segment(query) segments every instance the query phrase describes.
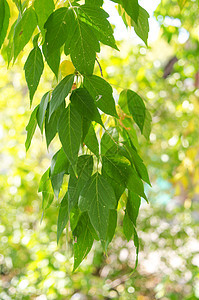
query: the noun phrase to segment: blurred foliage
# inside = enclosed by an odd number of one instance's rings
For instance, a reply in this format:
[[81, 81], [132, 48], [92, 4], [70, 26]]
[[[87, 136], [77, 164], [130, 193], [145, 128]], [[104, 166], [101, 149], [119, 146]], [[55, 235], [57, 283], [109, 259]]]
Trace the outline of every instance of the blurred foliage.
[[[149, 142], [140, 137], [140, 150], [149, 169], [153, 186], [148, 193], [152, 204], [142, 206], [138, 220], [138, 233], [140, 240], [139, 266], [135, 273], [131, 274], [135, 261], [135, 249], [132, 241], [126, 243], [122, 230], [122, 218], [118, 220], [119, 226], [116, 236], [110, 246], [107, 258], [103, 254], [99, 243], [95, 243], [92, 251], [76, 273], [72, 273], [72, 265], [71, 256], [72, 246], [69, 232], [63, 235], [57, 247], [56, 241], [57, 201], [47, 211], [41, 224], [41, 199], [37, 193], [38, 183], [41, 175], [48, 166], [50, 159], [59, 146], [57, 140], [50, 146], [47, 157], [45, 143], [37, 131], [29, 151], [25, 153], [25, 144], [26, 133], [24, 129], [27, 124], [30, 111], [28, 105], [28, 92], [20, 64], [7, 71], [4, 61], [0, 57], [0, 90], [1, 94], [0, 109], [0, 196], [1, 200], [0, 209], [0, 299], [36, 299], [40, 300], [51, 299], [135, 299], [142, 300], [155, 299], [190, 300], [199, 299], [199, 232], [198, 228], [199, 216], [199, 162], [198, 128], [199, 92], [197, 77], [199, 69], [198, 55], [199, 51], [198, 28], [198, 5], [196, 1], [187, 1], [181, 11], [176, 1], [162, 1], [155, 14], [161, 26], [162, 37], [147, 49], [141, 45], [135, 45], [129, 42], [121, 42], [119, 54], [105, 48], [99, 58], [105, 78], [113, 85], [116, 100], [122, 88], [133, 88], [144, 98], [153, 118], [152, 131]], [[44, 90], [49, 89], [53, 79], [47, 70], [34, 102], [38, 104]], [[178, 58], [165, 79], [163, 76], [168, 62], [174, 57]]]

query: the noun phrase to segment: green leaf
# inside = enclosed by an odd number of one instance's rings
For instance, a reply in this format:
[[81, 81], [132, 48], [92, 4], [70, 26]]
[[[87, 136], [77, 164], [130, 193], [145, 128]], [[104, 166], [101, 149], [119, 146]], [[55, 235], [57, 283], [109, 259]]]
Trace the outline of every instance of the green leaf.
[[28, 85], [30, 97], [30, 103], [32, 103], [33, 97], [38, 86], [41, 76], [43, 72], [44, 66], [42, 54], [40, 49], [37, 45], [37, 47], [33, 48], [28, 57], [24, 66], [25, 73], [25, 77]]
[[47, 147], [48, 148], [51, 142], [54, 138], [56, 134], [58, 131], [58, 122], [65, 107], [65, 103], [64, 103], [59, 106], [59, 107], [52, 115], [49, 121], [49, 105], [46, 112], [45, 123], [45, 135], [46, 139]]
[[83, 213], [80, 218], [76, 227], [73, 233], [75, 241], [74, 242], [74, 248], [73, 246], [74, 252], [74, 266], [73, 271], [75, 271], [83, 260], [87, 255], [90, 251], [92, 247], [94, 239], [91, 230], [92, 225], [91, 224], [88, 216], [87, 213]]
[[136, 248], [136, 259], [135, 266], [133, 270], [133, 273], [136, 269], [138, 264], [138, 260], [139, 248], [139, 240], [137, 232], [135, 226], [134, 228], [134, 244]]
[[[68, 13], [66, 16], [64, 21], [67, 25], [64, 33], [61, 38], [61, 41], [65, 40], [65, 46], [64, 50], [66, 55], [70, 54], [73, 63], [75, 67], [79, 72], [83, 74], [87, 74], [91, 75], [93, 73], [94, 63], [95, 65], [96, 52], [99, 52], [100, 50], [99, 42], [91, 26], [83, 22], [76, 17], [71, 9], [68, 9]], [[77, 10], [75, 13], [77, 14]]]
[[53, 157], [51, 162], [50, 175], [51, 178], [56, 175], [60, 173], [68, 174], [69, 164], [69, 162], [63, 149], [62, 147], [61, 149], [57, 151]]
[[43, 210], [49, 208], [54, 198], [54, 195], [51, 183], [49, 176], [50, 171], [50, 167], [43, 175], [40, 180], [38, 192], [42, 192], [42, 198], [43, 198], [42, 202], [42, 206]]
[[59, 213], [57, 223], [57, 244], [58, 244], [60, 237], [63, 231], [67, 224], [69, 219], [68, 204], [68, 194], [66, 193], [61, 202], [60, 208], [59, 209]]
[[71, 49], [73, 45], [73, 39], [75, 35], [76, 28], [78, 25], [77, 20], [76, 22], [76, 17], [75, 12], [71, 9], [68, 10], [67, 21], [67, 25], [68, 23], [66, 37], [65, 43], [64, 50], [66, 56], [70, 54], [71, 53]]
[[85, 0], [85, 3], [88, 7], [89, 5], [92, 6], [97, 6], [95, 7], [99, 6], [99, 7], [103, 5], [103, 0]]
[[16, 25], [14, 31], [14, 60], [16, 60], [17, 56], [29, 41], [37, 25], [37, 18], [34, 10], [31, 7], [27, 9], [22, 16], [22, 17]]
[[127, 94], [126, 90], [124, 90], [120, 93], [118, 103], [121, 108], [125, 114], [130, 115], [129, 108], [128, 110], [127, 98]]
[[62, 147], [53, 157], [51, 163], [50, 173], [50, 177], [52, 185], [56, 198], [58, 199], [59, 194], [63, 181], [64, 174], [68, 174], [69, 162], [64, 151]]
[[92, 27], [81, 21], [77, 19], [76, 20], [77, 25], [76, 23], [75, 31], [72, 38], [70, 45], [70, 51], [71, 59], [75, 67], [80, 73], [84, 74], [91, 75], [93, 72], [96, 56], [96, 52], [100, 52], [100, 49], [99, 42], [93, 30], [92, 31]]
[[125, 147], [129, 154], [131, 158], [132, 163], [133, 163], [138, 174], [140, 178], [151, 186], [147, 169], [143, 162], [143, 161], [134, 149], [126, 144], [125, 143]]
[[109, 210], [109, 215], [108, 228], [107, 233], [105, 247], [107, 253], [108, 244], [109, 245], [112, 240], [114, 236], [117, 224], [117, 210]]
[[133, 118], [124, 117], [126, 118], [122, 119], [122, 123], [125, 128], [123, 128], [122, 132], [121, 130], [121, 134], [124, 140], [124, 141], [128, 140], [132, 147], [133, 149], [133, 147], [137, 149], [139, 148], [139, 144], [137, 135], [136, 131], [134, 127], [134, 123], [132, 119]]
[[152, 118], [148, 110], [146, 110], [145, 115], [145, 119], [143, 129], [143, 134], [148, 141], [150, 136], [151, 130], [151, 126]]
[[118, 50], [115, 41], [113, 34], [113, 30], [108, 20], [106, 19], [110, 16], [101, 8], [96, 6], [86, 5], [82, 5], [78, 8], [77, 12], [78, 14], [78, 18], [92, 27], [97, 37], [102, 43], [111, 47], [117, 50]]
[[51, 177], [51, 182], [55, 196], [58, 200], [59, 196], [60, 190], [62, 186], [63, 181], [64, 173], [60, 173], [56, 174], [57, 175]]
[[147, 200], [147, 198], [144, 192], [144, 189], [143, 184], [141, 180], [138, 176], [136, 172], [131, 166], [129, 162], [123, 157], [118, 155], [114, 155], [114, 157], [104, 156], [102, 166], [107, 175], [111, 177], [117, 184], [123, 186], [133, 192], [139, 195], [145, 199]]
[[28, 125], [26, 126], [27, 136], [25, 144], [26, 151], [28, 151], [29, 148], [34, 134], [36, 129], [37, 123], [37, 119], [36, 117], [39, 106], [40, 105], [36, 106], [31, 115], [29, 121]]
[[136, 23], [132, 18], [132, 26], [133, 26], [136, 33], [144, 42], [147, 46], [148, 35], [149, 31], [149, 20], [148, 22], [149, 15], [147, 11], [143, 8], [140, 5], [139, 8], [139, 13], [138, 18]]
[[139, 213], [139, 209], [141, 204], [141, 200], [139, 196], [136, 194], [130, 191], [128, 193], [128, 197], [127, 201], [126, 210], [131, 221], [133, 222], [134, 226], [136, 226], [136, 221]]
[[91, 125], [91, 121], [86, 118], [82, 117], [82, 144], [88, 132]]
[[81, 129], [81, 117], [78, 112], [73, 106], [69, 105], [68, 106], [63, 112], [60, 118], [58, 126], [58, 134], [64, 150], [68, 159], [73, 167], [73, 168], [75, 172], [78, 155], [80, 145], [81, 141], [82, 130]]
[[107, 114], [114, 116], [118, 118], [118, 117], [115, 106], [115, 102], [113, 96], [113, 92], [112, 88], [107, 81], [95, 75], [91, 75], [93, 76], [85, 76], [84, 79], [84, 83], [83, 83], [85, 87], [96, 102], [97, 107]]
[[33, 38], [33, 46], [34, 48], [38, 46], [38, 41], [40, 36], [40, 32], [36, 34]]
[[42, 47], [42, 51], [44, 55], [46, 61], [48, 65], [55, 75], [57, 79], [58, 77], [58, 76], [60, 61], [61, 56], [60, 53], [60, 49], [57, 49], [51, 53], [50, 54], [47, 50], [47, 46], [45, 42]]
[[128, 108], [130, 113], [142, 132], [143, 132], [143, 128], [145, 119], [145, 112], [146, 110], [145, 105], [143, 101], [139, 95], [131, 90], [125, 90], [121, 92], [123, 93], [122, 97], [126, 97], [127, 99]]
[[102, 168], [102, 174], [110, 184], [112, 187], [114, 191], [116, 198], [117, 202], [118, 202], [125, 190], [125, 186], [118, 184], [114, 179], [109, 176], [108, 175], [105, 170], [106, 169]]
[[139, 14], [139, 7], [140, 9], [138, 2], [138, 0], [120, 0], [120, 2], [123, 7], [129, 16], [133, 19], [135, 23], [137, 23]]
[[9, 24], [10, 12], [9, 6], [6, 0], [0, 0], [0, 50], [6, 36]]
[[74, 75], [72, 74], [67, 76], [63, 79], [61, 81], [52, 92], [52, 97], [49, 106], [49, 119], [55, 110], [63, 103], [65, 99], [71, 91], [74, 80]]
[[101, 139], [101, 155], [103, 155], [110, 149], [117, 151], [118, 147], [118, 144], [117, 144], [119, 137], [117, 130], [115, 128], [111, 129], [113, 130], [105, 131]]
[[37, 116], [37, 122], [39, 127], [41, 131], [42, 134], [43, 132], [43, 126], [45, 115], [49, 100], [50, 96], [49, 92], [45, 93], [41, 100], [37, 113], [36, 118]]
[[86, 89], [84, 88], [78, 88], [72, 92], [70, 99], [72, 104], [73, 104], [79, 113], [84, 117], [91, 121], [94, 121], [98, 123], [102, 126], [104, 126], [103, 125], [100, 114], [97, 108], [93, 99]]
[[109, 210], [115, 208], [117, 202], [115, 196], [113, 189], [106, 179], [101, 175], [97, 172], [88, 180], [80, 194], [79, 201], [79, 207], [82, 212], [87, 211], [92, 224], [99, 236], [103, 246], [105, 249], [105, 245], [108, 227], [109, 217]]
[[89, 148], [90, 151], [94, 153], [98, 158], [99, 156], [99, 145], [98, 141], [93, 125], [91, 124], [89, 128], [89, 130], [84, 140], [85, 145]]
[[41, 31], [43, 31], [44, 24], [49, 16], [53, 11], [55, 7], [54, 5], [54, 1], [52, 0], [35, 0], [34, 3], [34, 7], [37, 14], [38, 20], [38, 24]]
[[70, 15], [69, 11], [66, 7], [62, 7], [53, 12], [49, 17], [44, 26], [46, 30], [45, 43], [46, 41], [47, 47], [47, 55], [48, 55], [57, 49], [59, 49], [65, 42], [67, 38], [68, 27], [72, 26], [69, 21], [69, 17]]
[[74, 206], [78, 203], [78, 199], [81, 191], [85, 184], [91, 176], [93, 171], [93, 157], [90, 155], [83, 155], [78, 157], [77, 166], [77, 178], [75, 175], [72, 169], [70, 172], [70, 176], [68, 186], [69, 206], [69, 211], [71, 211]]
[[80, 216], [82, 215], [80, 209], [79, 210], [77, 203], [72, 209], [70, 212], [70, 227], [72, 231], [72, 233], [75, 229], [79, 220]]
[[128, 213], [127, 212], [126, 210], [125, 213], [123, 221], [123, 231], [125, 236], [128, 242], [130, 240], [134, 232], [134, 228], [133, 223], [129, 217]]
[[14, 33], [14, 29], [17, 22], [17, 19], [12, 25], [10, 29], [9, 33], [7, 37], [8, 43], [7, 45], [3, 44], [2, 55], [4, 54], [3, 52], [5, 51], [5, 61], [7, 58], [8, 66], [9, 68], [9, 65], [13, 57], [14, 53], [13, 37]]

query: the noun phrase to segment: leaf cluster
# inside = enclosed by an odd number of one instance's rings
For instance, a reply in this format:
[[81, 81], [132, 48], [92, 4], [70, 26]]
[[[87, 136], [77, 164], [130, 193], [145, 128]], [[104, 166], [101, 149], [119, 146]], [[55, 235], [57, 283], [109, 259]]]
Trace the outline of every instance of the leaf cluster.
[[[150, 130], [150, 116], [141, 97], [132, 90], [125, 90], [121, 92], [118, 104], [114, 100], [112, 86], [103, 78], [93, 74], [95, 63], [102, 43], [118, 50], [113, 34], [112, 26], [107, 19], [109, 15], [101, 8], [103, 1], [86, 0], [81, 6], [78, 1], [69, 1], [60, 7], [55, 5], [53, 0], [35, 0], [32, 4], [28, 2], [14, 1], [19, 11], [18, 18], [13, 24], [8, 35], [8, 42], [4, 50], [7, 56], [8, 63], [15, 60], [33, 35], [33, 48], [29, 54], [24, 66], [26, 82], [28, 86], [31, 105], [44, 69], [44, 60], [48, 64], [57, 79], [57, 84], [54, 89], [45, 93], [39, 105], [34, 108], [27, 126], [26, 150], [28, 150], [37, 126], [40, 128], [42, 135], [44, 127], [47, 148], [57, 134], [61, 143], [61, 147], [53, 156], [50, 168], [45, 172], [40, 181], [39, 190], [43, 196], [42, 207], [45, 211], [54, 200], [54, 195], [59, 199], [60, 192], [65, 174], [69, 176], [67, 191], [60, 204], [59, 210], [57, 234], [57, 241], [69, 221], [74, 240], [74, 269], [76, 269], [91, 249], [94, 240], [100, 240], [105, 253], [114, 235], [117, 222], [117, 211], [120, 199], [124, 193], [128, 195], [125, 205], [125, 213], [123, 225], [125, 234], [128, 240], [134, 235], [134, 243], [138, 253], [139, 244], [136, 229], [136, 224], [140, 203], [142, 197], [148, 201], [144, 191], [143, 181], [150, 183], [146, 167], [138, 153], [132, 137], [135, 133], [134, 125], [136, 124], [144, 136], [148, 137]], [[116, 1], [124, 13], [128, 15], [138, 35], [146, 42], [148, 34], [148, 15], [139, 5], [137, 0], [129, 1]], [[1, 0], [0, 5], [1, 10], [0, 21], [0, 41], [5, 38], [9, 21], [9, 7], [6, 0]], [[74, 68], [73, 72], [62, 78], [59, 71], [61, 57], [63, 53], [71, 59]], [[127, 116], [128, 125], [123, 123], [123, 115]]]

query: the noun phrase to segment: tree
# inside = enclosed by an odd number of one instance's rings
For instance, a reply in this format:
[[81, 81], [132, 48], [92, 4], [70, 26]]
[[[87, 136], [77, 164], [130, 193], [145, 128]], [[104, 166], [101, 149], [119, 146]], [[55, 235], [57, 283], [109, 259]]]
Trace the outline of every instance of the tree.
[[[107, 19], [109, 15], [101, 8], [103, 1], [88, 0], [83, 3], [79, 1], [72, 1], [62, 2], [58, 5], [52, 0], [35, 0], [34, 2], [15, 0], [18, 13], [13, 8], [10, 12], [11, 3], [4, 0], [0, 0], [0, 44], [4, 58], [8, 63], [15, 62], [26, 45], [32, 37], [33, 48], [30, 52], [24, 65], [25, 75], [29, 91], [31, 106], [44, 69], [44, 59], [55, 75], [56, 87], [44, 94], [39, 105], [34, 108], [27, 126], [26, 150], [28, 150], [37, 125], [43, 134], [44, 126], [47, 148], [58, 133], [61, 144], [61, 148], [53, 156], [51, 165], [41, 178], [39, 189], [43, 196], [42, 207], [44, 212], [51, 204], [55, 197], [59, 199], [61, 187], [65, 173], [70, 176], [67, 184], [67, 191], [60, 204], [57, 227], [57, 242], [69, 220], [74, 240], [74, 271], [91, 249], [94, 240], [100, 240], [105, 253], [114, 235], [117, 221], [118, 202], [122, 195], [126, 194], [126, 206], [123, 224], [124, 232], [128, 241], [132, 236], [138, 253], [139, 243], [136, 231], [136, 221], [140, 205], [141, 197], [148, 201], [144, 191], [143, 180], [150, 185], [147, 169], [138, 153], [136, 144], [137, 134], [134, 125], [135, 123], [145, 138], [149, 138], [151, 117], [141, 97], [130, 89], [121, 91], [117, 105], [113, 97], [113, 91], [111, 86], [104, 78], [97, 55], [100, 51], [100, 42], [118, 50], [113, 34], [113, 30]], [[137, 0], [131, 1], [115, 1], [118, 5], [118, 9], [126, 25], [134, 27], [136, 33], [146, 44], [149, 30], [148, 21], [148, 13], [139, 5]], [[95, 61], [101, 72], [101, 76], [94, 75]], [[64, 60], [60, 66], [61, 57], [70, 55], [71, 60]]]

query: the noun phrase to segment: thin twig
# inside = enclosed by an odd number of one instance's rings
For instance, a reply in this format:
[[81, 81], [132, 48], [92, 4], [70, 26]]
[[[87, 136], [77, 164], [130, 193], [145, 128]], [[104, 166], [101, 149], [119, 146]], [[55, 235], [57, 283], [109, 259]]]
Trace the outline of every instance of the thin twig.
[[96, 57], [96, 61], [99, 67], [101, 75], [102, 78], [103, 76], [103, 72], [100, 64], [97, 58]]

